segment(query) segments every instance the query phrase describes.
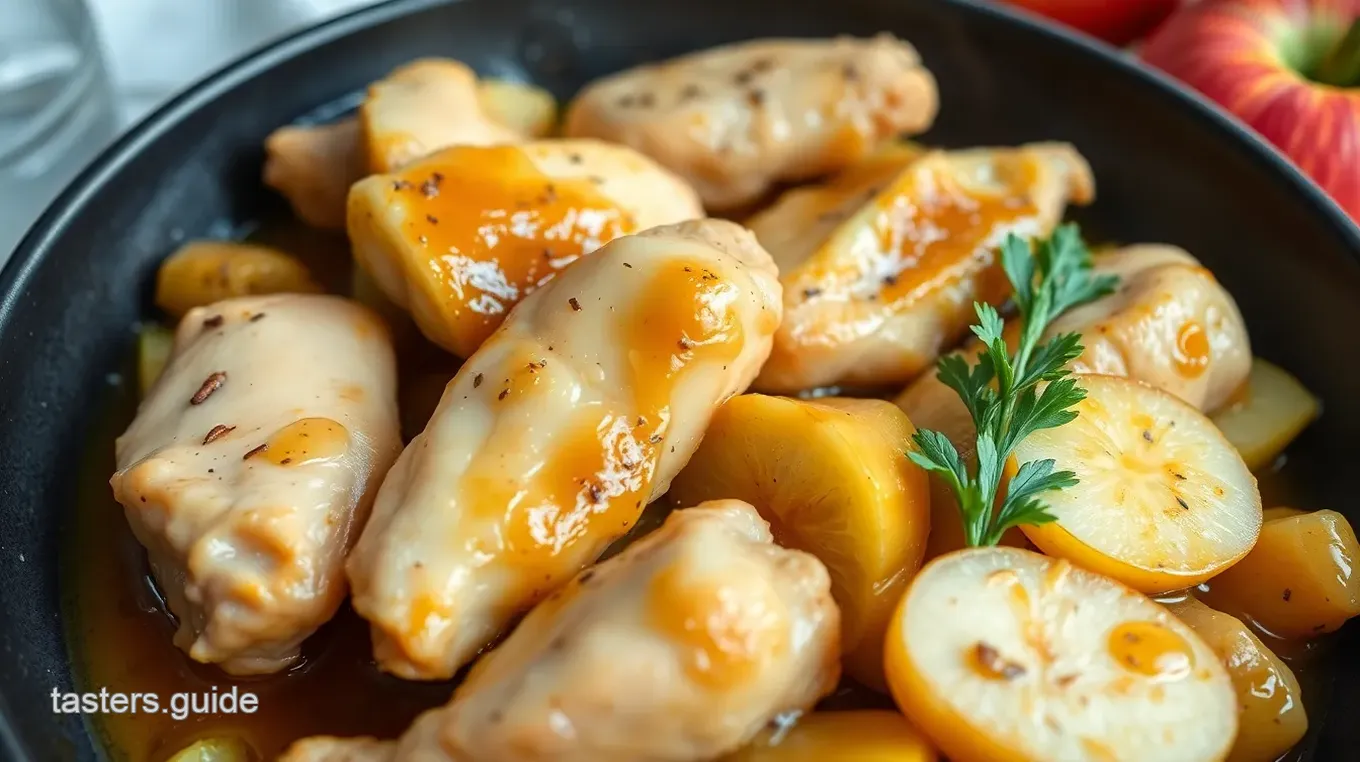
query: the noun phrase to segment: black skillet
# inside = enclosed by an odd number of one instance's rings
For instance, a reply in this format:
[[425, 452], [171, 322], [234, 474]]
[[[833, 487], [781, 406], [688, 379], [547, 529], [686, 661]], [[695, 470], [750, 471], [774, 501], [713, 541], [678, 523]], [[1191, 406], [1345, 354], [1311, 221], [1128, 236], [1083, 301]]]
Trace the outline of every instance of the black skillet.
[[[1350, 459], [1360, 424], [1360, 355], [1350, 331], [1360, 330], [1360, 231], [1284, 160], [1230, 119], [1112, 50], [1002, 11], [961, 0], [524, 0], [396, 0], [300, 33], [231, 65], [178, 97], [113, 146], [60, 197], [27, 237], [0, 277], [0, 756], [38, 760], [98, 758], [89, 727], [80, 716], [53, 714], [50, 692], [76, 686], [63, 619], [61, 536], [71, 532], [81, 453], [113, 443], [85, 441], [131, 350], [134, 323], [148, 312], [155, 265], [185, 236], [215, 235], [283, 212], [282, 204], [259, 185], [262, 137], [279, 124], [341, 112], [359, 88], [402, 62], [428, 54], [458, 57], [486, 74], [527, 76], [565, 98], [591, 78], [654, 58], [752, 37], [895, 33], [913, 42], [939, 80], [943, 110], [927, 141], [952, 147], [1060, 138], [1075, 143], [1095, 167], [1100, 199], [1076, 216], [1094, 235], [1114, 241], [1163, 241], [1187, 247], [1209, 266], [1239, 300], [1257, 352], [1291, 369], [1325, 401], [1325, 416], [1298, 445], [1315, 465], [1308, 487], [1318, 504], [1360, 517], [1353, 500], [1356, 468]], [[1313, 728], [1304, 749], [1313, 761], [1360, 758], [1360, 636], [1352, 626], [1310, 712]]]

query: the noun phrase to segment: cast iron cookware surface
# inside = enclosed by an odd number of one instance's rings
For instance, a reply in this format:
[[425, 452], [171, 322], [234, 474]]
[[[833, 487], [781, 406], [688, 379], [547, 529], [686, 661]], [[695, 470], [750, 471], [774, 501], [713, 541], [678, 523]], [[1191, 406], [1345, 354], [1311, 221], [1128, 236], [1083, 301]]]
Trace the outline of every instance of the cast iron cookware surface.
[[[33, 230], [0, 277], [0, 713], [0, 756], [36, 760], [97, 758], [87, 718], [53, 713], [50, 693], [80, 684], [70, 656], [73, 639], [100, 637], [64, 627], [63, 572], [73, 563], [58, 550], [74, 525], [79, 465], [87, 449], [113, 443], [86, 439], [116, 385], [135, 381], [116, 376], [132, 348], [135, 322], [148, 313], [156, 264], [187, 237], [220, 236], [287, 211], [259, 182], [263, 139], [272, 128], [298, 119], [327, 119], [354, 102], [354, 93], [395, 66], [425, 54], [457, 57], [486, 75], [528, 77], [564, 99], [591, 78], [649, 60], [751, 37], [894, 33], [914, 43], [940, 82], [942, 114], [924, 141], [945, 146], [1008, 144], [1047, 139], [1071, 141], [1090, 159], [1098, 180], [1099, 202], [1075, 215], [1090, 236], [1106, 241], [1167, 241], [1192, 251], [1226, 284], [1246, 315], [1255, 351], [1295, 372], [1325, 402], [1324, 416], [1297, 446], [1309, 451], [1311, 495], [1360, 523], [1352, 496], [1354, 436], [1360, 429], [1360, 402], [1353, 393], [1360, 369], [1354, 331], [1360, 330], [1360, 231], [1277, 155], [1234, 123], [1111, 51], [1001, 11], [958, 0], [466, 0], [462, 2], [399, 0], [327, 23], [250, 56], [183, 94], [114, 146], [62, 196]], [[1351, 760], [1360, 746], [1360, 643], [1354, 626], [1344, 633], [1321, 697], [1308, 705], [1313, 728], [1304, 750], [1314, 760]]]

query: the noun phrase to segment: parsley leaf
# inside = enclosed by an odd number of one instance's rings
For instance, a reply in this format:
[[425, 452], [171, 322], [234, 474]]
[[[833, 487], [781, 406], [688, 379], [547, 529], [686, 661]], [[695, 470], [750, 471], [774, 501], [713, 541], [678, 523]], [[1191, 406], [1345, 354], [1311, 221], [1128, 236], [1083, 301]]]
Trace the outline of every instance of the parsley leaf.
[[1021, 463], [998, 507], [994, 509], [1006, 462], [1020, 442], [1036, 431], [1062, 426], [1078, 416], [1072, 408], [1086, 396], [1066, 367], [1084, 351], [1078, 334], [1068, 332], [1040, 341], [1054, 320], [1066, 311], [1113, 292], [1118, 282], [1116, 276], [1092, 274], [1092, 258], [1075, 225], [1060, 225], [1049, 238], [1030, 243], [1009, 234], [1000, 248], [1000, 263], [1014, 290], [1012, 300], [1020, 319], [1014, 353], [1008, 347], [1005, 322], [993, 305], [974, 303], [978, 322], [970, 328], [984, 347], [972, 366], [958, 353], [941, 358], [937, 364], [938, 379], [960, 396], [977, 430], [976, 467], [970, 472], [953, 443], [939, 431], [921, 430], [914, 435], [915, 449], [906, 453], [913, 462], [943, 478], [956, 497], [969, 546], [995, 545], [1008, 528], [1026, 524], [1040, 524], [1056, 520], [1039, 496], [1050, 490], [1068, 488], [1078, 483], [1072, 471], [1055, 471], [1052, 459]]

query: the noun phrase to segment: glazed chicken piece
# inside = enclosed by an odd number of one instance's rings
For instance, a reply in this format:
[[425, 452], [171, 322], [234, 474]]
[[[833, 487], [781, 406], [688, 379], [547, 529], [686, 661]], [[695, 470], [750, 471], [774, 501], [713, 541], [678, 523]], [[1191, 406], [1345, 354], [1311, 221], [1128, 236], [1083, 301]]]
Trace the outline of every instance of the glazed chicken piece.
[[395, 173], [370, 176], [354, 186], [349, 199], [349, 232], [355, 257], [393, 302], [409, 311], [426, 338], [458, 356], [467, 358], [501, 323], [511, 308], [570, 264], [616, 237], [649, 228], [704, 216], [696, 195], [683, 181], [631, 149], [592, 140], [544, 140], [518, 146], [458, 147], [443, 150]]
[[279, 128], [267, 138], [264, 183], [286, 196], [299, 218], [313, 227], [339, 229], [345, 226], [345, 200], [351, 185], [371, 173], [389, 171], [437, 149], [460, 144], [477, 145], [516, 142], [526, 137], [489, 117], [478, 96], [478, 82], [475, 73], [461, 62], [444, 59], [422, 59], [394, 70], [388, 77], [371, 85], [357, 117], [327, 125]]
[[580, 571], [634, 524], [648, 502], [661, 495], [692, 454], [716, 406], [745, 389], [765, 359], [781, 312], [776, 268], [748, 231], [724, 220], [702, 220], [661, 227], [618, 239], [565, 271], [521, 303], [496, 333], [471, 356], [448, 386], [428, 426], [406, 448], [381, 488], [372, 517], [347, 564], [355, 608], [371, 625], [376, 659], [384, 670], [408, 679], [446, 679], [493, 640], [514, 618]]
[[[1047, 336], [1073, 332], [1081, 334], [1084, 353], [1070, 366], [1075, 372], [1127, 376], [1177, 395], [1204, 412], [1212, 412], [1226, 404], [1247, 380], [1252, 354], [1244, 321], [1230, 293], [1192, 256], [1181, 248], [1143, 243], [1094, 256], [1093, 272], [1119, 276], [1118, 291], [1068, 311], [1048, 327]], [[959, 397], [931, 372], [921, 376], [896, 399], [917, 426], [944, 432], [962, 452], [972, 453], [975, 429]], [[981, 351], [976, 341], [965, 351], [972, 359]], [[1012, 320], [1007, 326], [1013, 334], [1015, 324]]]
[[478, 97], [478, 81], [475, 72], [461, 62], [445, 59], [421, 59], [396, 69], [386, 78], [371, 85], [358, 113], [367, 166], [371, 172], [389, 172], [441, 148], [458, 145], [487, 145], [516, 142], [524, 138], [521, 134], [499, 123], [486, 114]]
[[360, 129], [356, 119], [348, 119], [337, 123], [315, 126], [288, 126], [277, 129], [266, 138], [263, 182], [288, 199], [297, 217], [309, 226], [325, 229], [343, 229], [345, 221], [345, 200], [351, 185], [367, 173], [363, 154], [359, 148]]
[[609, 76], [589, 85], [569, 107], [563, 132], [570, 137], [595, 137], [635, 147], [691, 181], [710, 210], [729, 210], [753, 202], [778, 182], [803, 180], [843, 168], [897, 135], [922, 133], [932, 123], [939, 105], [935, 82], [912, 46], [887, 34], [868, 39], [844, 37], [822, 40], [770, 39], [722, 46]]
[[[785, 318], [777, 334], [771, 357], [754, 385], [758, 390], [784, 394], [833, 385], [859, 387], [900, 386], [930, 366], [942, 351], [961, 340], [974, 320], [973, 302], [1002, 303], [1009, 295], [1009, 285], [996, 253], [1006, 235], [1044, 236], [1057, 225], [1068, 202], [1088, 203], [1094, 196], [1093, 179], [1087, 162], [1069, 145], [1040, 143], [1013, 148], [987, 148], [962, 151], [901, 151], [877, 157], [883, 166], [853, 169], [851, 177], [834, 179], [825, 188], [796, 190], [750, 222], [752, 229], [776, 259], [784, 288]], [[894, 161], [903, 161], [903, 168], [885, 182]]]
[[532, 611], [508, 639], [474, 668], [449, 705], [423, 714], [399, 741], [383, 746], [369, 739], [307, 738], [283, 756], [289, 762], [335, 762], [358, 759], [445, 762], [705, 762], [741, 746], [779, 714], [806, 710], [835, 686], [838, 675], [838, 612], [830, 596], [828, 571], [812, 555], [775, 546], [766, 522], [747, 503], [725, 499], [674, 512], [662, 527], [612, 559], [587, 570]]
[[154, 575], [179, 625], [175, 643], [197, 661], [217, 664], [232, 674], [268, 673], [287, 668], [297, 657], [300, 643], [333, 614], [347, 592], [342, 559], [363, 524], [380, 481], [400, 450], [396, 403], [395, 358], [384, 325], [365, 308], [340, 298], [316, 295], [275, 295], [234, 299], [191, 310], [179, 323], [169, 364], [116, 444], [117, 470], [110, 483], [138, 540], [147, 548]]

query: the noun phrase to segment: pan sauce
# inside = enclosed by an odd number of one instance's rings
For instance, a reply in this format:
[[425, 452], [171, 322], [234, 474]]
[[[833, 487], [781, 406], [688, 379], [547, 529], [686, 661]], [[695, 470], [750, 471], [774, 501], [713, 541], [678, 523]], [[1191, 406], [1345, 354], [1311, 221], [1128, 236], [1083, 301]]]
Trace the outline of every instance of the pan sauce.
[[[165, 706], [176, 692], [252, 692], [260, 708], [253, 713], [195, 715], [178, 722], [170, 713], [107, 715], [90, 718], [116, 757], [136, 762], [161, 762], [197, 739], [231, 735], [245, 740], [261, 759], [271, 759], [295, 739], [314, 734], [397, 736], [418, 713], [446, 702], [454, 684], [408, 682], [383, 674], [372, 664], [367, 626], [347, 606], [304, 646], [302, 665], [281, 675], [235, 679], [210, 666], [194, 663], [170, 643], [174, 628], [151, 582], [143, 553], [107, 488], [105, 475], [113, 470], [111, 441], [135, 413], [136, 395], [132, 364], [116, 392], [111, 412], [91, 436], [92, 450], [83, 470], [77, 527], [65, 549], [69, 631], [80, 691], [154, 692]], [[1329, 689], [1315, 649], [1287, 649], [1282, 642], [1266, 640], [1300, 677], [1309, 707], [1325, 707]], [[1301, 485], [1306, 484], [1307, 462], [1290, 461], [1283, 469], [1260, 479], [1265, 505], [1309, 505]], [[892, 708], [891, 700], [845, 681], [840, 689], [821, 703], [824, 708]], [[638, 527], [647, 532], [657, 524], [661, 511], [653, 509]], [[1283, 759], [1299, 758], [1298, 749]]]
[[[90, 436], [91, 448], [83, 465], [76, 526], [63, 549], [63, 583], [67, 608], [68, 637], [80, 692], [155, 693], [162, 709], [168, 709], [175, 693], [195, 693], [200, 703], [213, 692], [253, 693], [259, 706], [255, 712], [192, 714], [177, 721], [175, 712], [110, 714], [89, 717], [115, 759], [137, 762], [163, 762], [196, 740], [227, 737], [245, 741], [256, 760], [272, 760], [294, 740], [313, 735], [398, 737], [419, 713], [446, 703], [456, 683], [409, 682], [381, 673], [373, 663], [367, 624], [345, 605], [333, 620], [305, 643], [300, 665], [284, 673], [260, 677], [232, 677], [209, 665], [195, 663], [171, 643], [175, 627], [151, 579], [145, 556], [108, 488], [106, 476], [114, 471], [112, 442], [134, 417], [137, 401], [136, 360], [132, 354], [112, 395], [108, 413]], [[397, 342], [403, 427], [407, 439], [422, 428], [447, 379], [456, 371], [456, 360], [419, 338]], [[331, 293], [348, 293], [351, 262], [334, 251], [347, 244], [293, 223], [262, 230], [252, 238], [299, 256]], [[1267, 644], [1291, 667], [1303, 686], [1306, 707], [1326, 707], [1330, 687], [1324, 660], [1327, 640], [1291, 644], [1262, 635]], [[1264, 506], [1327, 507], [1306, 490], [1315, 480], [1308, 460], [1294, 457], [1272, 472], [1259, 475]], [[862, 688], [845, 677], [840, 688], [817, 705], [819, 709], [894, 708], [890, 698]], [[645, 513], [631, 534], [611, 548], [610, 555], [631, 539], [658, 526], [668, 506], [664, 497]], [[1302, 760], [1307, 739], [1280, 761]], [[1321, 711], [1309, 717], [1312, 729], [1322, 726]]]

